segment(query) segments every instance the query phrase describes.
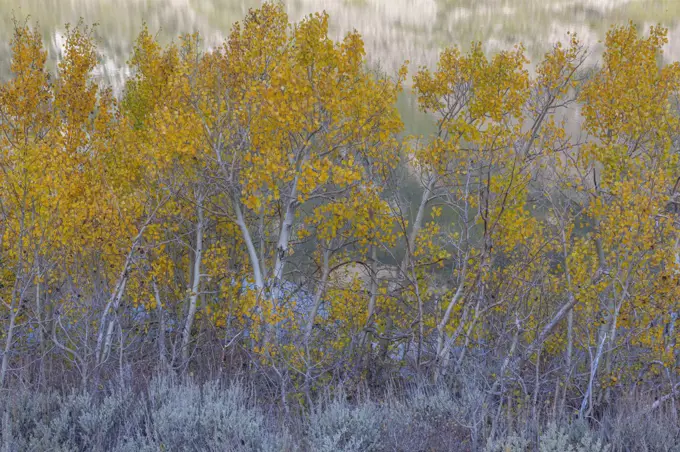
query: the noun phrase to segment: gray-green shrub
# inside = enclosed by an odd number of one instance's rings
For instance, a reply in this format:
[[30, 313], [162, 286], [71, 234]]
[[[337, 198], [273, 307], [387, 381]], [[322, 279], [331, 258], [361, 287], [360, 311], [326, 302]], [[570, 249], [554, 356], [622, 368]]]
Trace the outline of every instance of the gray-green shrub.
[[367, 401], [357, 406], [347, 403], [338, 396], [314, 412], [310, 418], [308, 426], [308, 445], [311, 450], [322, 452], [366, 452], [378, 450], [381, 436], [381, 421], [383, 417], [378, 408], [373, 402]]

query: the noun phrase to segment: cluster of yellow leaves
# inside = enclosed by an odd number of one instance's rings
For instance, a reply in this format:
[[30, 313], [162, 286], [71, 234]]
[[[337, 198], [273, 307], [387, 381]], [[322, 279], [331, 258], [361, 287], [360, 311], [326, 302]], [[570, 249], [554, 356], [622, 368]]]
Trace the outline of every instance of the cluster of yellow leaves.
[[[462, 321], [467, 325], [457, 337], [466, 344], [489, 332], [482, 323], [505, 323], [509, 329], [519, 328], [525, 344], [531, 344], [563, 303], [574, 300], [575, 330], [567, 340], [566, 321], [559, 322], [543, 347], [554, 356], [565, 352], [568, 340], [579, 338], [574, 347], [594, 347], [606, 337], [605, 363], [609, 373], [613, 361], [636, 358], [613, 355], [622, 342], [648, 348], [646, 359], [662, 359], [671, 367], [679, 355], [668, 346], [676, 341], [667, 335], [671, 313], [677, 311], [677, 287], [673, 284], [676, 267], [678, 220], [669, 207], [675, 205], [677, 186], [679, 117], [677, 111], [680, 65], [661, 66], [658, 57], [666, 40], [666, 30], [653, 26], [647, 37], [639, 37], [635, 26], [615, 27], [608, 33], [603, 65], [584, 80], [579, 71], [584, 59], [583, 48], [574, 34], [567, 45], [557, 44], [538, 66], [533, 77], [528, 77], [522, 47], [487, 58], [476, 43], [465, 55], [455, 48], [443, 52], [435, 72], [423, 68], [413, 79], [421, 108], [438, 118], [438, 133], [414, 154], [420, 170], [436, 178], [435, 189], [453, 216], [454, 236], [423, 230], [421, 240], [432, 248], [431, 241], [455, 244], [452, 279], [455, 286], [440, 299], [444, 304], [430, 312], [439, 322], [458, 283], [466, 289], [448, 321], [447, 334], [454, 334]], [[586, 139], [568, 136], [558, 117], [560, 107], [580, 103]], [[420, 275], [423, 294], [430, 284], [443, 284]]]
[[13, 55], [11, 66], [14, 77], [0, 86], [0, 107], [2, 135], [0, 142], [0, 197], [3, 206], [1, 251], [3, 266], [13, 269], [13, 277], [19, 281], [31, 274], [57, 281], [69, 280], [82, 287], [67, 295], [79, 300], [90, 294], [95, 283], [109, 284], [120, 262], [120, 246], [136, 233], [136, 222], [140, 207], [135, 174], [126, 173], [131, 168], [121, 164], [121, 156], [116, 152], [118, 135], [116, 106], [110, 91], [101, 89], [91, 81], [91, 73], [98, 62], [91, 29], [81, 26], [68, 28], [63, 56], [58, 65], [56, 81], [52, 81], [46, 67], [46, 55], [39, 32], [17, 22], [12, 43]]

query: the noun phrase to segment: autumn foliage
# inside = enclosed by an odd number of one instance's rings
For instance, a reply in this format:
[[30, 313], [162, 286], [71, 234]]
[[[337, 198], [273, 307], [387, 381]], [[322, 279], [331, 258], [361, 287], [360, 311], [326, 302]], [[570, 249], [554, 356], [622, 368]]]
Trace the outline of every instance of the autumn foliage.
[[[12, 76], [0, 86], [0, 388], [22, 381], [47, 386], [66, 384], [99, 385], [122, 372], [146, 373], [159, 368], [183, 374], [214, 376], [246, 370], [266, 382], [282, 404], [307, 404], [321, 388], [338, 383], [380, 386], [397, 377], [452, 381], [464, 374], [486, 381], [487, 396], [509, 411], [531, 404], [534, 413], [566, 410], [589, 418], [619, 395], [646, 390], [665, 403], [678, 388], [680, 345], [677, 340], [680, 308], [679, 239], [680, 63], [660, 64], [667, 31], [653, 26], [643, 38], [633, 25], [611, 28], [599, 66], [586, 63], [587, 49], [571, 34], [531, 69], [522, 46], [488, 57], [476, 43], [467, 52], [453, 46], [442, 53], [438, 67], [384, 74], [367, 67], [361, 36], [353, 32], [337, 43], [328, 37], [328, 15], [317, 14], [291, 25], [281, 5], [266, 4], [236, 24], [222, 46], [205, 50], [198, 35], [187, 35], [164, 47], [145, 29], [140, 33], [129, 61], [133, 74], [119, 97], [93, 79], [98, 54], [92, 30], [82, 25], [68, 29], [65, 48], [55, 73], [47, 69], [47, 53], [37, 30], [17, 22], [12, 43]], [[396, 101], [407, 85], [437, 126], [432, 136], [405, 137]]]

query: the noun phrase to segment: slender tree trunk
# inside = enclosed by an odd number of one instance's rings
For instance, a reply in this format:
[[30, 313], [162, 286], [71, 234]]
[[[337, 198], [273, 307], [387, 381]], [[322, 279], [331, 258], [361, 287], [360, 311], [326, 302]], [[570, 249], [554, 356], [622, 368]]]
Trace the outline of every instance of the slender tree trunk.
[[295, 218], [295, 214], [297, 202], [297, 194], [298, 176], [296, 176], [287, 201], [284, 217], [280, 228], [276, 251], [276, 257], [272, 277], [273, 294], [272, 298], [274, 303], [278, 303], [281, 292], [281, 285], [283, 277], [285, 265], [285, 260], [288, 249], [292, 228]]
[[314, 326], [314, 322], [319, 310], [323, 295], [325, 293], [326, 287], [330, 272], [329, 257], [330, 259], [330, 249], [325, 249], [323, 255], [323, 263], [322, 276], [314, 296], [311, 310], [308, 317], [305, 327], [304, 340], [305, 347], [309, 347], [308, 346]]
[[330, 266], [329, 261], [331, 250], [327, 248], [323, 254], [323, 264], [321, 280], [315, 292], [311, 310], [310, 310], [305, 329], [303, 343], [306, 356], [304, 390], [307, 399], [311, 407], [312, 401], [310, 388], [312, 377], [312, 370], [314, 366], [310, 349], [310, 342], [313, 330], [315, 319], [318, 313], [323, 295], [325, 291], [330, 272]]
[[[112, 343], [112, 337], [115, 319], [108, 319], [109, 312], [118, 310], [121, 301], [124, 293], [128, 278], [126, 265], [126, 271], [117, 284], [116, 289], [106, 306], [102, 318], [97, 342], [96, 357], [97, 364], [102, 364], [108, 357]], [[104, 335], [104, 328], [106, 324], [106, 332]]]
[[166, 343], [165, 339], [166, 331], [165, 317], [157, 282], [154, 277], [152, 281], [153, 286], [157, 312], [159, 326], [158, 335], [158, 339], [159, 359], [161, 368], [165, 369], [168, 367]]
[[387, 315], [386, 320], [385, 331], [384, 336], [381, 337], [379, 343], [380, 354], [380, 358], [383, 362], [386, 358], [389, 350], [389, 342], [388, 335], [391, 333], [394, 323], [391, 315]]
[[52, 323], [52, 340], [56, 347], [64, 352], [73, 356], [76, 365], [80, 367], [81, 379], [81, 384], [83, 388], [86, 386], [88, 375], [88, 367], [87, 363], [81, 354], [78, 353], [77, 350], [69, 347], [59, 341], [56, 334], [57, 325], [62, 327], [60, 315], [57, 316]]
[[23, 283], [24, 268], [23, 255], [23, 245], [25, 233], [26, 200], [24, 196], [23, 203], [23, 207], [21, 211], [20, 232], [18, 239], [17, 262], [15, 270], [15, 278], [11, 294], [11, 299], [9, 305], [6, 305], [9, 311], [10, 318], [10, 322], [7, 330], [7, 334], [0, 365], [0, 389], [3, 389], [9, 361], [9, 355], [14, 338], [14, 331], [16, 323], [16, 319], [22, 307], [23, 295], [21, 290]]
[[243, 214], [240, 201], [237, 196], [233, 200], [233, 205], [237, 218], [236, 222], [239, 227], [248, 252], [253, 273], [254, 282], [261, 296], [265, 286], [262, 273], [262, 265], [259, 258]]
[[[597, 369], [599, 365], [599, 362], [603, 352], [603, 348], [607, 338], [607, 333], [605, 332], [603, 337], [600, 340], [595, 357], [591, 357], [591, 368], [589, 378], [588, 387], [581, 404], [579, 412], [579, 417], [584, 418], [592, 409], [593, 402], [592, 404], [593, 383], [597, 373]], [[590, 408], [586, 411], [589, 406]]]
[[[470, 190], [471, 176], [471, 172], [468, 170], [464, 192], [465, 206], [463, 210], [462, 226], [463, 236], [462, 238], [463, 242], [461, 248], [466, 250], [462, 260], [463, 263], [459, 278], [458, 286], [455, 293], [450, 301], [444, 314], [437, 326], [438, 331], [436, 368], [434, 375], [435, 381], [438, 379], [440, 372], [448, 367], [450, 359], [450, 349], [464, 327], [464, 320], [462, 319], [454, 334], [447, 339], [446, 336], [446, 327], [450, 321], [453, 310], [463, 299], [465, 287], [465, 283], [467, 276], [468, 262], [470, 254], [468, 249], [469, 239], [469, 210], [470, 206], [468, 200]], [[463, 316], [465, 319], [467, 311], [467, 307]], [[478, 276], [476, 284], [481, 281]], [[476, 313], [479, 306], [479, 298], [478, 300]]]
[[4, 387], [4, 384], [7, 372], [10, 352], [14, 338], [14, 334], [17, 317], [21, 308], [21, 297], [16, 297], [16, 289], [12, 296], [12, 300], [10, 304], [10, 322], [7, 330], [7, 334], [3, 351], [2, 360], [0, 367], [0, 388]]
[[565, 231], [565, 226], [562, 218], [560, 217], [561, 235], [565, 273], [567, 283], [568, 297], [568, 304], [572, 307], [567, 314], [567, 341], [565, 355], [566, 370], [564, 380], [564, 388], [563, 392], [564, 396], [562, 400], [562, 406], [564, 406], [566, 396], [570, 382], [572, 367], [573, 345], [573, 324], [574, 318], [573, 313], [573, 306], [577, 305], [573, 290], [570, 267], [569, 265], [567, 241]]
[[420, 293], [417, 277], [414, 266], [411, 260], [411, 270], [413, 281], [414, 289], [416, 296], [418, 304], [418, 323], [419, 331], [417, 348], [416, 359], [416, 368], [420, 373], [420, 367], [422, 348], [422, 344], [424, 336], [423, 302]]
[[[104, 309], [101, 316], [97, 338], [95, 357], [97, 364], [102, 364], [106, 360], [111, 349], [114, 319], [108, 319], [109, 314], [112, 310], [117, 311], [123, 296], [125, 292], [125, 288], [129, 277], [128, 273], [133, 261], [136, 251], [145, 230], [155, 215], [155, 212], [150, 214], [145, 223], [139, 230], [137, 235], [133, 240], [124, 264], [111, 296]], [[161, 206], [156, 206], [156, 210]]]
[[45, 371], [46, 349], [47, 351], [45, 340], [42, 309], [40, 297], [41, 297], [41, 284], [40, 280], [41, 274], [38, 272], [36, 288], [35, 303], [36, 301], [36, 314], [38, 326], [38, 337], [41, 357], [39, 365], [39, 382], [42, 387], [45, 383]]
[[438, 338], [437, 343], [437, 356], [438, 360], [442, 359], [445, 352], [448, 353], [448, 348], [445, 340], [446, 338], [446, 327], [449, 322], [454, 309], [462, 299], [464, 289], [467, 266], [467, 257], [466, 255], [459, 284], [455, 293], [449, 302], [446, 310], [440, 321], [437, 325]]
[[371, 249], [370, 278], [371, 278], [370, 285], [370, 294], [367, 312], [367, 316], [363, 332], [360, 343], [360, 353], [363, 353], [363, 349], [367, 341], [370, 334], [369, 328], [371, 327], [374, 321], [378, 287], [379, 287], [377, 273], [377, 247], [372, 244]]
[[260, 241], [259, 247], [260, 255], [260, 267], [262, 275], [262, 279], [265, 280], [267, 279], [266, 256], [266, 248], [265, 225], [265, 218], [264, 207], [262, 207], [260, 214], [259, 222], [258, 227], [258, 233]]
[[[295, 214], [297, 203], [297, 187], [300, 176], [296, 176], [294, 181], [286, 203], [285, 213], [280, 228], [276, 250], [276, 257], [270, 284], [271, 292], [271, 307], [273, 311], [277, 310], [282, 297], [283, 279], [287, 253], [293, 225], [295, 218]], [[263, 340], [263, 344], [270, 344], [275, 331], [275, 325], [271, 325], [268, 321], [265, 325], [265, 332]]]
[[465, 342], [459, 355], [456, 364], [456, 369], [459, 369], [463, 362], [468, 349], [473, 330], [476, 325], [476, 323], [479, 318], [481, 306], [484, 298], [484, 291], [485, 287], [483, 281], [479, 278], [478, 284], [481, 285], [475, 306], [473, 316], [468, 327], [466, 331]]
[[200, 290], [201, 272], [201, 265], [203, 250], [204, 218], [204, 214], [202, 204], [202, 199], [198, 200], [195, 243], [194, 262], [192, 276], [192, 283], [187, 315], [182, 335], [182, 357], [184, 366], [188, 363], [189, 355], [189, 344], [191, 337], [191, 331], [197, 309], [197, 302]]
[[[502, 395], [504, 391], [505, 382], [504, 380], [505, 374], [511, 362], [519, 341], [519, 337], [521, 333], [520, 325], [518, 320], [516, 320], [516, 330], [509, 350], [501, 366], [496, 380], [493, 384], [489, 393], [492, 398], [500, 386]], [[497, 428], [498, 420], [502, 407], [502, 403], [498, 407], [498, 412], [492, 424], [491, 432], [489, 436], [491, 438], [495, 436], [495, 432]]]
[[419, 232], [423, 223], [426, 209], [431, 197], [436, 181], [435, 177], [433, 175], [424, 189], [421, 199], [415, 219], [409, 235], [404, 257], [401, 263], [400, 268], [401, 274], [404, 275], [408, 274], [412, 252]]
[[[609, 350], [606, 351], [605, 356], [605, 371], [607, 375], [610, 375], [612, 371], [613, 361], [613, 355], [615, 350], [617, 334], [617, 327], [620, 311], [625, 299], [629, 285], [627, 281], [619, 300], [614, 299], [613, 306], [613, 310], [610, 321], [608, 334], [610, 345]], [[609, 384], [604, 392], [605, 401], [609, 402], [611, 399], [611, 387]]]
[[541, 353], [542, 349], [539, 349], [536, 357], [535, 374], [535, 382], [533, 394], [532, 407], [532, 412], [533, 422], [537, 432], [539, 428], [539, 417], [540, 413], [538, 409], [538, 395], [540, 387], [540, 367]]

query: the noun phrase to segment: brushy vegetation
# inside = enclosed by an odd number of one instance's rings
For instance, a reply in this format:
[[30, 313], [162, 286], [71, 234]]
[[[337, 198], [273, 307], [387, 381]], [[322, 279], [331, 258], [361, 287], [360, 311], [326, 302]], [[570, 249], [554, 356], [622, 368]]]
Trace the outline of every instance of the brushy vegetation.
[[[343, 390], [329, 392], [307, 412], [286, 412], [258, 398], [252, 388], [241, 382], [222, 384], [213, 381], [201, 385], [190, 380], [180, 382], [172, 378], [157, 378], [140, 392], [121, 385], [98, 391], [75, 390], [65, 394], [21, 390], [3, 397], [1, 446], [3, 451], [119, 451], [123, 452], [170, 451], [328, 451], [348, 452], [369, 451], [444, 451], [523, 452], [529, 450], [546, 452], [679, 451], [680, 434], [666, 413], [660, 412], [650, 416], [615, 417], [606, 413], [596, 425], [579, 422], [557, 424], [552, 420], [543, 421], [535, 430], [501, 422], [495, 433], [486, 422], [474, 422], [481, 418], [478, 411], [495, 411], [497, 407], [480, 405], [477, 400], [443, 386], [410, 386], [399, 391], [400, 396], [388, 392], [378, 397], [349, 393]], [[625, 402], [615, 409], [620, 413], [628, 412], [631, 407]], [[521, 416], [521, 408], [514, 414]]]

